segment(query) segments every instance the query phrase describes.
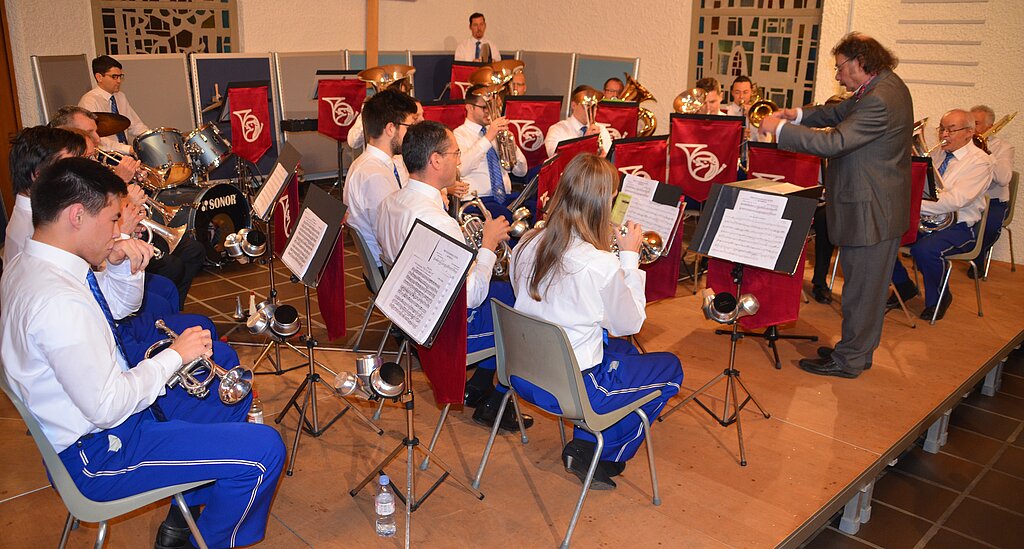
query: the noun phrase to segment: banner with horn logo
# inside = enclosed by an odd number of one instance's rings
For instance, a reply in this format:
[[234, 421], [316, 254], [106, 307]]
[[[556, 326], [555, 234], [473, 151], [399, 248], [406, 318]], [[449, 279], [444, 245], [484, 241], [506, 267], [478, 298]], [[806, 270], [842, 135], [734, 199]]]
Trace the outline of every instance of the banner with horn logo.
[[228, 92], [228, 100], [231, 111], [230, 123], [233, 152], [243, 158], [255, 163], [269, 150], [272, 144], [271, 136], [272, 132], [268, 104], [268, 89], [266, 85], [252, 88], [230, 88]]
[[629, 101], [607, 100], [602, 100], [599, 104], [594, 120], [600, 125], [605, 127], [613, 140], [636, 137], [639, 116], [638, 103]]
[[743, 118], [737, 117], [708, 115], [672, 114], [669, 145], [669, 172], [668, 183], [682, 187], [686, 196], [701, 202], [707, 199], [711, 184], [732, 182], [736, 180], [740, 146], [743, 130]]
[[564, 169], [573, 158], [583, 153], [597, 154], [599, 147], [599, 135], [595, 134], [563, 141], [559, 143], [553, 156], [542, 165], [538, 176], [537, 195], [538, 199], [537, 214], [538, 219], [542, 219], [544, 206], [553, 195]]
[[617, 169], [622, 173], [628, 175], [634, 175], [659, 181], [665, 181], [667, 176], [667, 150], [668, 144], [667, 135], [655, 136], [615, 140], [609, 155]]
[[366, 83], [355, 78], [343, 79], [320, 80], [317, 86], [318, 108], [318, 132], [339, 141], [345, 141], [352, 126], [359, 117], [366, 97]]
[[505, 115], [509, 123], [509, 128], [515, 137], [516, 143], [523, 152], [531, 169], [543, 163], [547, 156], [544, 146], [544, 139], [549, 128], [560, 120], [562, 109], [562, 98], [558, 96], [511, 96], [506, 98]]
[[450, 82], [449, 87], [449, 99], [456, 100], [461, 100], [465, 98], [466, 92], [471, 85], [469, 81], [471, 74], [478, 69], [486, 64], [482, 63], [454, 61], [452, 65]]
[[764, 143], [748, 142], [748, 177], [788, 182], [803, 187], [810, 187], [818, 185], [822, 167], [822, 158], [812, 155], [782, 150], [774, 143]]
[[293, 175], [279, 198], [272, 215], [274, 224], [274, 249], [278, 255], [284, 250], [295, 224], [298, 220], [300, 205], [298, 189], [298, 178]]
[[466, 108], [463, 100], [443, 100], [423, 103], [424, 115], [424, 119], [439, 122], [452, 130], [462, 125], [466, 118]]

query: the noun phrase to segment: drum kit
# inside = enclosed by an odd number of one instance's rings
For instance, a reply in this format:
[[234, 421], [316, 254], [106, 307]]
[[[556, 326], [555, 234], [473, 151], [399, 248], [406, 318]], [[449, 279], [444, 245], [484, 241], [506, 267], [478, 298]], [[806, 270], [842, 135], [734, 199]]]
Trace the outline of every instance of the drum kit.
[[[209, 181], [209, 174], [232, 156], [231, 143], [223, 137], [215, 124], [208, 123], [184, 135], [175, 128], [160, 127], [150, 130], [136, 137], [133, 144], [134, 151], [142, 164], [137, 180], [151, 198], [148, 202], [162, 206], [149, 208], [151, 221], [172, 231], [183, 228], [206, 248], [208, 257], [217, 264], [226, 258], [224, 242], [228, 236], [251, 226], [249, 199], [236, 185]], [[129, 118], [111, 113], [97, 113], [97, 131], [101, 137], [115, 135], [130, 127]], [[100, 162], [115, 165], [123, 158], [119, 152], [99, 151]], [[167, 242], [171, 252], [177, 242]]]

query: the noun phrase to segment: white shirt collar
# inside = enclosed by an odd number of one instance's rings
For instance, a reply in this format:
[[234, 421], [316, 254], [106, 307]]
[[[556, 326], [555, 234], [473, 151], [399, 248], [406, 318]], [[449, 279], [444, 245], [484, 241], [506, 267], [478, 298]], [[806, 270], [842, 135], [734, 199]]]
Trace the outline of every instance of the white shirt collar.
[[80, 257], [67, 251], [29, 238], [22, 252], [53, 264], [62, 270], [68, 273], [76, 280], [78, 280], [85, 284], [87, 274], [90, 268], [87, 262]]
[[440, 209], [444, 210], [444, 204], [439, 190], [428, 184], [418, 180], [410, 178], [406, 187], [409, 191], [417, 193], [429, 199], [437, 205]]
[[31, 215], [31, 197], [18, 193], [15, 198], [15, 208], [29, 212]]
[[568, 120], [571, 127], [578, 133], [584, 126], [584, 124], [578, 121], [575, 116], [571, 115], [565, 120]]
[[366, 145], [366, 153], [370, 154], [373, 157], [385, 163], [388, 167], [392, 166], [394, 162], [392, 156], [387, 154], [386, 152], [368, 143]]
[[103, 98], [108, 101], [114, 94], [108, 92], [97, 85], [93, 87], [95, 93]]
[[468, 118], [464, 120], [463, 126], [464, 126], [475, 134], [480, 134], [484, 126], [478, 124]]
[[954, 157], [958, 160], [962, 160], [969, 152], [971, 148], [976, 148], [973, 142], [969, 140], [965, 145], [958, 149], [953, 152]]

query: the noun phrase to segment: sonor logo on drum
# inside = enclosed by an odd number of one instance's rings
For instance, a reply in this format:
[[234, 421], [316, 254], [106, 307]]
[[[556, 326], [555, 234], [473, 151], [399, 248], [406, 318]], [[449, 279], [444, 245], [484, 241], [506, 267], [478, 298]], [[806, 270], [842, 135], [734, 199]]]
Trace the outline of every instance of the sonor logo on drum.
[[543, 144], [544, 136], [542, 131], [535, 124], [535, 120], [509, 120], [509, 123], [517, 129], [519, 145], [526, 151], [534, 151], [539, 149]]
[[239, 117], [242, 133], [242, 137], [246, 142], [253, 143], [258, 139], [262, 132], [264, 125], [256, 115], [252, 114], [251, 109], [246, 109], [238, 111], [233, 111], [231, 115]]
[[686, 144], [678, 143], [674, 145], [683, 150], [687, 158], [687, 164], [688, 170], [691, 176], [698, 181], [705, 182], [710, 181], [726, 169], [727, 165], [721, 163], [717, 156], [710, 151], [706, 151], [707, 144]]
[[322, 97], [321, 99], [330, 105], [332, 109], [332, 116], [333, 120], [336, 125], [346, 127], [351, 125], [358, 116], [353, 107], [346, 102], [344, 97]]
[[237, 204], [237, 195], [233, 194], [230, 195], [207, 199], [200, 201], [199, 210], [203, 212], [210, 210], [214, 210]]
[[617, 169], [622, 173], [628, 175], [635, 175], [635, 176], [649, 179], [653, 179], [648, 172], [643, 169], [643, 165], [633, 165], [629, 166], [624, 166]]

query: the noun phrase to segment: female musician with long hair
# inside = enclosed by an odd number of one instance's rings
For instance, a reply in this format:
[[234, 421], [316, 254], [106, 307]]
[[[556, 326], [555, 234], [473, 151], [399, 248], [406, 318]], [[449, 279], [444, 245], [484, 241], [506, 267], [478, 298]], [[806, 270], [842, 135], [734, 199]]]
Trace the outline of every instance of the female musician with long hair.
[[[642, 407], [652, 423], [669, 399], [678, 392], [683, 377], [679, 359], [671, 353], [640, 354], [626, 339], [608, 339], [606, 335], [625, 336], [639, 332], [646, 317], [645, 273], [639, 269], [639, 251], [642, 231], [639, 225], [628, 222], [623, 235], [610, 222], [612, 199], [618, 187], [618, 172], [610, 162], [593, 154], [578, 155], [567, 165], [547, 209], [545, 228], [529, 232], [512, 254], [511, 280], [516, 294], [515, 309], [563, 326], [570, 340], [595, 411], [601, 413], [621, 407], [659, 389], [663, 394]], [[625, 462], [637, 452], [644, 435], [638, 415], [631, 414], [604, 432], [605, 443], [592, 487], [598, 490], [616, 487], [612, 477], [622, 472]], [[596, 438], [578, 428], [562, 453], [565, 464], [582, 480], [595, 450]], [[517, 380], [512, 381], [518, 393], [531, 402], [550, 411], [558, 408], [554, 396], [528, 383]], [[618, 259], [609, 249], [613, 233], [621, 251]]]

